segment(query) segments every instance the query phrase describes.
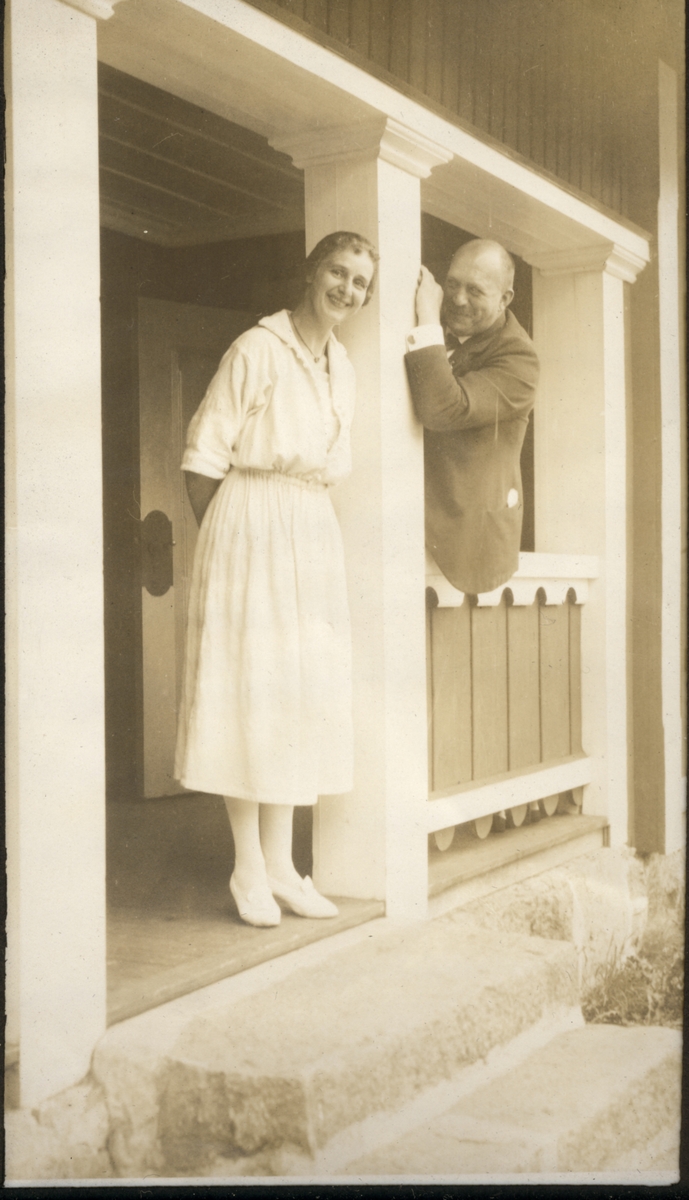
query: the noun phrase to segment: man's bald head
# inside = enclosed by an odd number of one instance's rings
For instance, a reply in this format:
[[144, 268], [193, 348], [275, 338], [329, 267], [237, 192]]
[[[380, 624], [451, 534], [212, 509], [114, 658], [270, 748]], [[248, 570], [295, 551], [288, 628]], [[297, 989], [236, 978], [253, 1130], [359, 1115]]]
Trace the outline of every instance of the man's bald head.
[[489, 270], [495, 271], [500, 277], [500, 284], [503, 291], [512, 290], [514, 281], [515, 265], [512, 257], [501, 244], [496, 241], [488, 239], [473, 239], [459, 248], [453, 256], [451, 266], [459, 259], [479, 261]]
[[453, 256], [445, 283], [442, 319], [447, 328], [460, 339], [485, 331], [498, 321], [513, 298], [514, 261], [502, 245], [489, 239], [474, 239], [462, 246]]

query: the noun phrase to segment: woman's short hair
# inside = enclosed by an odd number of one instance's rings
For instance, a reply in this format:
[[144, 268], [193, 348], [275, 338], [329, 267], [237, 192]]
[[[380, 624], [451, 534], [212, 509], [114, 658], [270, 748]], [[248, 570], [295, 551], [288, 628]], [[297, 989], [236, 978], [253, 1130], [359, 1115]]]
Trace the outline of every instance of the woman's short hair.
[[318, 268], [324, 260], [337, 250], [350, 249], [356, 253], [367, 253], [372, 261], [374, 269], [363, 304], [368, 304], [374, 291], [378, 269], [379, 255], [373, 244], [365, 236], [349, 231], [337, 231], [327, 235], [317, 243], [306, 258], [305, 267], [305, 277], [307, 284], [312, 281]]

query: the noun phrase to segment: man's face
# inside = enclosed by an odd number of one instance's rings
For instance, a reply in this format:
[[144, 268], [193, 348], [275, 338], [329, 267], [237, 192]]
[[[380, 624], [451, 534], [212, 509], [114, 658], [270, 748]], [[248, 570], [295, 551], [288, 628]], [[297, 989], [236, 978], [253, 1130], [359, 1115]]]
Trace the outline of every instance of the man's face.
[[488, 251], [477, 252], [461, 250], [454, 256], [445, 282], [442, 315], [443, 324], [458, 338], [468, 337], [486, 330], [492, 326], [511, 301], [514, 292], [505, 285], [504, 269], [502, 263]]

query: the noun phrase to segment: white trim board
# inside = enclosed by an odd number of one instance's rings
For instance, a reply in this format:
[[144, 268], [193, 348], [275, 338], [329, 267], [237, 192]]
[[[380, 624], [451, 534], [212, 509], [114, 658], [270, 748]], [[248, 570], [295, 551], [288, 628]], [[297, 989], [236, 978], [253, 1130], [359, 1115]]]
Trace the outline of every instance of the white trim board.
[[546, 764], [520, 774], [507, 774], [482, 783], [468, 784], [449, 795], [429, 800], [427, 807], [427, 832], [431, 833], [484, 816], [591, 783], [593, 768], [592, 759], [584, 755], [575, 757], [553, 764]]
[[677, 78], [675, 72], [659, 59], [659, 137], [658, 262], [661, 412], [662, 487], [661, 498], [662, 581], [661, 674], [663, 732], [665, 767], [665, 853], [671, 853], [685, 844], [685, 826], [682, 787], [682, 735], [681, 693], [683, 684], [681, 662], [682, 564], [682, 407], [684, 403], [681, 366], [684, 344], [681, 297], [683, 284], [680, 247], [678, 147], [679, 143]]
[[[499, 605], [505, 591], [511, 592], [511, 602], [517, 605], [532, 604], [540, 588], [545, 592], [545, 604], [563, 604], [567, 598], [570, 589], [574, 591], [576, 604], [584, 604], [589, 598], [588, 582], [594, 580], [600, 575], [599, 560], [597, 556], [536, 553], [520, 553], [519, 566], [512, 578], [491, 592], [482, 594], [477, 598], [480, 607]], [[442, 573], [430, 553], [426, 550], [426, 586], [435, 592], [439, 607], [461, 607], [465, 600], [465, 593], [455, 588]]]

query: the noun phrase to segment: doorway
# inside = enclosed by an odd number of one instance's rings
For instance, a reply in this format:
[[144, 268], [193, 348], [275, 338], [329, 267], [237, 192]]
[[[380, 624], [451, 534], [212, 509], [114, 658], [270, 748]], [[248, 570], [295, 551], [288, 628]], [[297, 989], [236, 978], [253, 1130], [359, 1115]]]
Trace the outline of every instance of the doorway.
[[[276, 930], [256, 930], [239, 922], [227, 886], [233, 863], [232, 840], [222, 798], [188, 793], [174, 779], [172, 765], [188, 585], [196, 534], [179, 467], [186, 426], [229, 343], [263, 314], [294, 305], [299, 295], [304, 254], [303, 178], [288, 157], [272, 150], [264, 138], [101, 63], [99, 70], [105, 626], [108, 946], [108, 1019], [111, 1023], [382, 913], [380, 902], [339, 900], [340, 917], [327, 923], [286, 916]], [[302, 874], [311, 873], [311, 808], [295, 809], [294, 863]]]

